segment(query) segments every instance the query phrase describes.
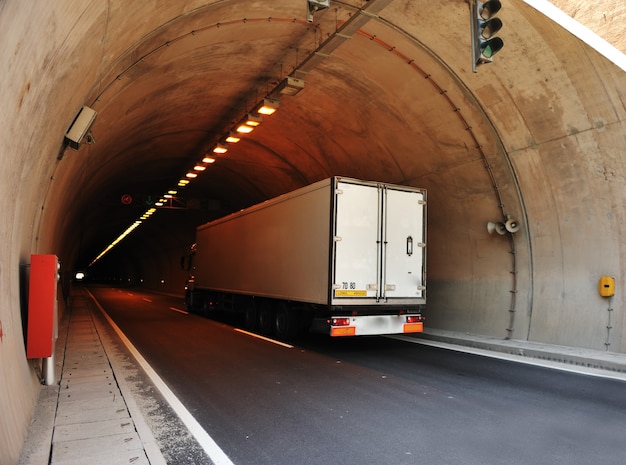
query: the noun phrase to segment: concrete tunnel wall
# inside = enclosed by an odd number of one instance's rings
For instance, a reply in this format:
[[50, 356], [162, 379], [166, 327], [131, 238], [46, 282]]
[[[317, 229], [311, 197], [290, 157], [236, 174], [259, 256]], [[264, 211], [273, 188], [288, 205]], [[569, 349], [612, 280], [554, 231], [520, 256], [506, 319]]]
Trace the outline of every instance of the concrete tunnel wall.
[[[623, 72], [550, 23], [538, 20], [538, 14], [520, 1], [509, 2], [519, 15], [515, 21], [538, 32], [535, 40], [560, 43], [554, 52], [536, 55], [535, 70], [542, 69], [546, 77], [527, 86], [512, 79], [524, 64], [499, 65], [500, 76], [492, 81], [483, 76], [468, 86], [493, 126], [504, 157], [493, 162], [504, 197], [522, 216], [523, 230], [515, 236], [486, 236], [485, 218], [498, 213], [496, 208], [475, 206], [485, 214], [473, 215], [471, 199], [478, 199], [482, 193], [462, 199], [437, 198], [437, 186], [448, 180], [434, 174], [419, 180], [431, 191], [429, 207], [429, 300], [436, 311], [429, 311], [429, 324], [439, 328], [476, 332], [504, 337], [510, 324], [512, 249], [516, 250], [518, 278], [514, 336], [531, 340], [626, 352], [626, 322], [622, 310], [626, 253], [623, 241], [626, 213], [624, 150], [626, 146], [626, 79]], [[0, 100], [2, 104], [0, 187], [5, 200], [0, 228], [0, 325], [0, 465], [16, 463], [39, 392], [38, 362], [25, 360], [19, 272], [28, 265], [31, 253], [62, 253], [63, 205], [48, 204], [59, 174], [57, 157], [67, 125], [102, 72], [129, 46], [129, 32], [114, 35], [115, 23], [107, 23], [103, 5], [95, 1], [79, 11], [74, 2], [62, 1], [44, 5], [34, 1], [6, 0], [0, 4], [0, 36], [4, 39], [0, 59], [5, 77], [0, 83]], [[153, 259], [151, 281], [170, 273], [176, 282], [180, 250], [170, 247]], [[597, 296], [597, 279], [604, 274], [616, 276], [617, 295], [610, 301]], [[161, 8], [159, 17], [151, 19], [153, 27], [166, 21], [178, 11]], [[114, 17], [120, 17], [138, 5], [118, 3]], [[539, 43], [528, 46], [545, 51], [547, 45]], [[454, 177], [462, 189], [462, 172]]]

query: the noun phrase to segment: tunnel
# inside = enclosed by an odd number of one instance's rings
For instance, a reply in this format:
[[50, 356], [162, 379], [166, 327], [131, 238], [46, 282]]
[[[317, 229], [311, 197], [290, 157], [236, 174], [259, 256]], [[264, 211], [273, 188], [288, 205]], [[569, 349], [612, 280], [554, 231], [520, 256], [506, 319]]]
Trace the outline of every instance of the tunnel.
[[[291, 0], [266, 2], [243, 0], [33, 2], [6, 0], [0, 3], [2, 124], [0, 128], [2, 153], [1, 186], [4, 197], [0, 267], [0, 349], [1, 463], [15, 463], [36, 405], [40, 385], [36, 361], [25, 358], [26, 298], [31, 254], [56, 254], [61, 262], [59, 318], [65, 313], [75, 272], [84, 271], [88, 279], [182, 294], [186, 278], [179, 261], [193, 243], [196, 226], [328, 177], [343, 176], [423, 188], [428, 192], [426, 327], [622, 353], [626, 352], [626, 321], [623, 315], [625, 209], [626, 79], [623, 67], [524, 0], [507, 0], [499, 14], [505, 46], [490, 62], [472, 69], [469, 6], [465, 1], [365, 0], [332, 1], [307, 17], [308, 2]], [[278, 110], [221, 155], [212, 151], [259, 102], [270, 95], [279, 101]], [[606, 4], [612, 21], [571, 1], [557, 2], [572, 17], [578, 12], [619, 46], [625, 7]], [[83, 110], [94, 113], [79, 144], [66, 137]], [[598, 283], [603, 275], [615, 279], [615, 296], [599, 296]], [[108, 247], [152, 208], [156, 209], [116, 245]], [[169, 190], [177, 191], [160, 206], [155, 206]], [[514, 231], [496, 229], [512, 221]]]

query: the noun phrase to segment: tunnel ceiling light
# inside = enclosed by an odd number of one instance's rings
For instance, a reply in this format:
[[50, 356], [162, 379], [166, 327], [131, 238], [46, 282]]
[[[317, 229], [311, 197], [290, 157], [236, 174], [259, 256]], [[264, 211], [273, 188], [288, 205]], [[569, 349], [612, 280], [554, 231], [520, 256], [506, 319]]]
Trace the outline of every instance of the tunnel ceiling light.
[[167, 193], [171, 195], [176, 195], [177, 193], [177, 191], [175, 190], [168, 190], [168, 192]]
[[212, 149], [213, 153], [219, 154], [223, 154], [227, 152], [228, 150], [228, 146], [224, 144], [219, 144], [219, 143]]
[[252, 132], [254, 128], [250, 126], [249, 126], [242, 122], [242, 123], [239, 124], [236, 129], [237, 132], [243, 134], [247, 134]]
[[287, 76], [286, 78], [282, 80], [276, 88], [271, 94], [272, 97], [282, 95], [294, 96], [302, 90], [303, 90], [305, 82], [302, 80], [291, 76]]
[[243, 121], [243, 123], [249, 126], [254, 127], [255, 127], [261, 124], [263, 120], [262, 116], [253, 114], [252, 113], [248, 113], [246, 118]]
[[231, 131], [227, 137], [225, 138], [225, 142], [228, 143], [236, 143], [240, 141], [241, 139], [237, 133]]
[[261, 115], [266, 115], [268, 116], [274, 114], [279, 107], [279, 99], [265, 98], [258, 104], [254, 112]]
[[191, 172], [187, 172], [185, 176], [188, 178], [192, 179], [197, 177], [197, 173]]
[[193, 169], [200, 172], [206, 170], [206, 166], [198, 164], [199, 165], [195, 165]]
[[244, 134], [247, 134], [253, 131], [255, 127], [259, 125], [263, 121], [261, 115], [255, 115], [249, 113], [238, 125], [236, 128], [236, 132]]
[[216, 160], [216, 159], [207, 155], [205, 155], [205, 156], [202, 160], [203, 163], [207, 164], [211, 164], [215, 162]]

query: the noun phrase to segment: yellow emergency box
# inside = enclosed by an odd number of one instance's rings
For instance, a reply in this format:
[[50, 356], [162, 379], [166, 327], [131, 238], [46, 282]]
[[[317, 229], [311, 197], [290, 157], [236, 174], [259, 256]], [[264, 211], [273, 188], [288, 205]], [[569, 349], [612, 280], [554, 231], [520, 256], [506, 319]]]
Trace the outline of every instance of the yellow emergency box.
[[605, 297], [609, 297], [614, 296], [615, 292], [615, 278], [608, 276], [602, 276], [599, 280], [598, 288], [600, 296]]

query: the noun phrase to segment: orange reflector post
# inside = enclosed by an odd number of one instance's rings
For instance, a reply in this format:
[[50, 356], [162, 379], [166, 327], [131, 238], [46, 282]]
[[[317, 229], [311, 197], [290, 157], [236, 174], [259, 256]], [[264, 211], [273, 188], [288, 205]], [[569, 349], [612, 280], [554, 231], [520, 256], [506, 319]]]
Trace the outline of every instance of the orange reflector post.
[[410, 323], [404, 324], [403, 328], [403, 332], [406, 333], [410, 333], [423, 332], [423, 324], [424, 323], [421, 322], [417, 323]]
[[343, 326], [345, 327], [331, 327], [331, 330], [330, 335], [334, 337], [337, 336], [354, 336], [356, 332], [356, 327], [352, 326], [346, 326], [348, 327]]

